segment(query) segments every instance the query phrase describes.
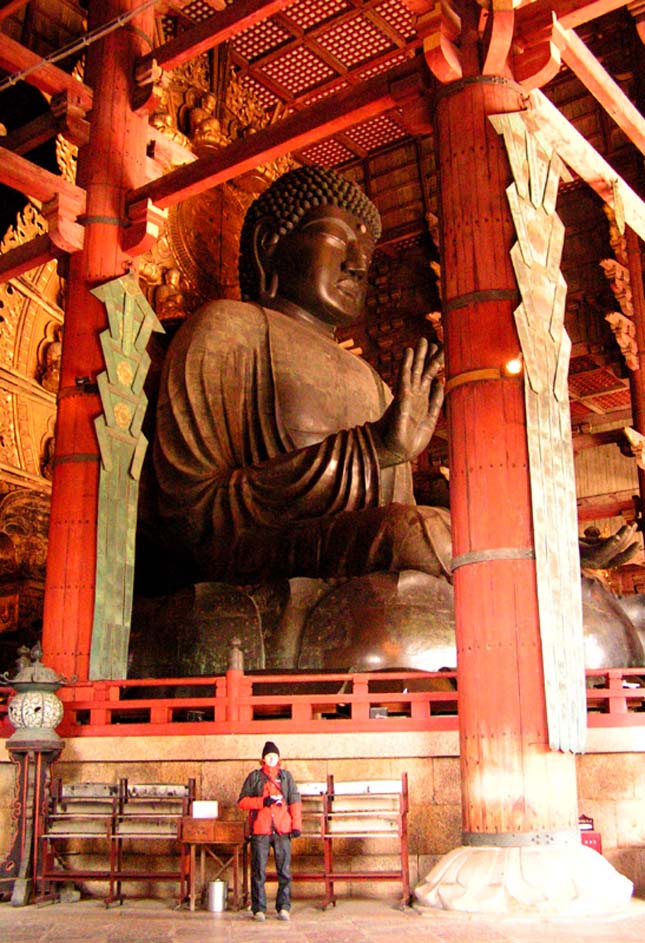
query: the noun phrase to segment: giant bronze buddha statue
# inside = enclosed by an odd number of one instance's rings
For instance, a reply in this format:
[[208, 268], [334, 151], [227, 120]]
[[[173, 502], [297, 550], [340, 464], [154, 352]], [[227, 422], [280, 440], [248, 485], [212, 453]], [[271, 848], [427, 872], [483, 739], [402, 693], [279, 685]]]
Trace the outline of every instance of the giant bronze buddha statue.
[[407, 352], [394, 398], [370, 366], [335, 343], [335, 328], [352, 323], [363, 311], [370, 260], [381, 229], [377, 209], [355, 185], [328, 170], [307, 166], [283, 176], [251, 206], [242, 231], [240, 275], [244, 302], [216, 301], [204, 306], [179, 332], [168, 355], [158, 407], [154, 461], [160, 488], [160, 510], [168, 533], [194, 579], [249, 583], [276, 578], [353, 576], [379, 570], [415, 569], [438, 576], [448, 566], [449, 546], [435, 510], [415, 508], [409, 462], [425, 448], [432, 435], [442, 401], [439, 354], [428, 356], [426, 340]]
[[207, 303], [179, 329], [165, 361], [157, 411], [154, 463], [159, 490], [159, 510], [168, 563], [188, 583], [245, 587], [289, 583], [291, 597], [306, 589], [295, 629], [282, 611], [271, 645], [275, 667], [441, 667], [425, 657], [434, 633], [443, 639], [452, 629], [449, 514], [446, 510], [415, 505], [410, 462], [426, 448], [435, 428], [443, 398], [440, 353], [423, 339], [405, 353], [394, 395], [366, 362], [345, 350], [334, 340], [335, 329], [351, 324], [363, 311], [370, 260], [381, 230], [378, 211], [358, 187], [331, 170], [306, 165], [281, 177], [250, 206], [242, 229], [240, 257], [241, 301], [224, 300]]

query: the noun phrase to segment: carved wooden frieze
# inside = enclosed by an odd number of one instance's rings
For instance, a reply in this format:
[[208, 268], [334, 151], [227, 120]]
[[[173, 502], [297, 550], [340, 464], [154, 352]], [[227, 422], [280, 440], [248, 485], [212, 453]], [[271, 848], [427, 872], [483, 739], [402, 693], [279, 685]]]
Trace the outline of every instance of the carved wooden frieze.
[[524, 365], [524, 379], [538, 599], [549, 738], [553, 750], [584, 751], [586, 731], [586, 705], [576, 497], [567, 378], [571, 344], [564, 327], [566, 284], [559, 269], [565, 229], [555, 211], [559, 180], [567, 171], [554, 151], [526, 128], [519, 113], [491, 117], [495, 129], [504, 137], [514, 182], [506, 189], [518, 239], [510, 253], [522, 300], [514, 313]]

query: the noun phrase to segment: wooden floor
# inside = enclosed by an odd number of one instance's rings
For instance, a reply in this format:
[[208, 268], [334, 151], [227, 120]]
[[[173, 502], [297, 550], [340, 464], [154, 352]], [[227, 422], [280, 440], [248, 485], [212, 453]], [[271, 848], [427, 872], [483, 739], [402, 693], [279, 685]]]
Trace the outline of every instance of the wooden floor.
[[645, 938], [645, 900], [633, 900], [623, 912], [607, 918], [568, 919], [481, 917], [442, 912], [399, 911], [389, 900], [339, 900], [336, 907], [322, 912], [314, 901], [294, 901], [290, 923], [279, 922], [270, 910], [263, 925], [253, 921], [248, 912], [215, 914], [204, 911], [174, 910], [171, 902], [149, 901], [127, 901], [121, 906], [108, 909], [98, 900], [38, 905], [15, 909], [8, 903], [0, 904], [0, 940], [13, 943], [220, 943], [282, 943], [290, 939], [298, 943], [550, 943], [641, 943]]

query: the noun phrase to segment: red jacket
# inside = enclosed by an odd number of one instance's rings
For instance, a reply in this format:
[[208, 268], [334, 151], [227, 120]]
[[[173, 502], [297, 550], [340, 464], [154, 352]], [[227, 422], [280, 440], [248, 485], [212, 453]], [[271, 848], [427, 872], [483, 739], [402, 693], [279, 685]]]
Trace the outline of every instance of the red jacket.
[[[302, 830], [302, 808], [300, 795], [292, 775], [279, 766], [271, 767], [262, 764], [261, 768], [252, 771], [247, 777], [242, 787], [238, 801], [238, 807], [250, 812], [251, 832], [255, 835], [266, 835], [275, 832], [282, 835]], [[266, 796], [281, 796], [283, 800], [282, 804], [263, 805]]]

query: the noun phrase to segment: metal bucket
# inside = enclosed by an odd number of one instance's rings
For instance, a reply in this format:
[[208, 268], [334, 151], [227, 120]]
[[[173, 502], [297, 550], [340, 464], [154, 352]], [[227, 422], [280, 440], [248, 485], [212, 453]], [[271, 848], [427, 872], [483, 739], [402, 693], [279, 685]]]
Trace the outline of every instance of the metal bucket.
[[207, 908], [209, 912], [219, 913], [225, 911], [227, 906], [228, 883], [225, 881], [218, 880], [209, 882], [208, 887], [208, 901]]

